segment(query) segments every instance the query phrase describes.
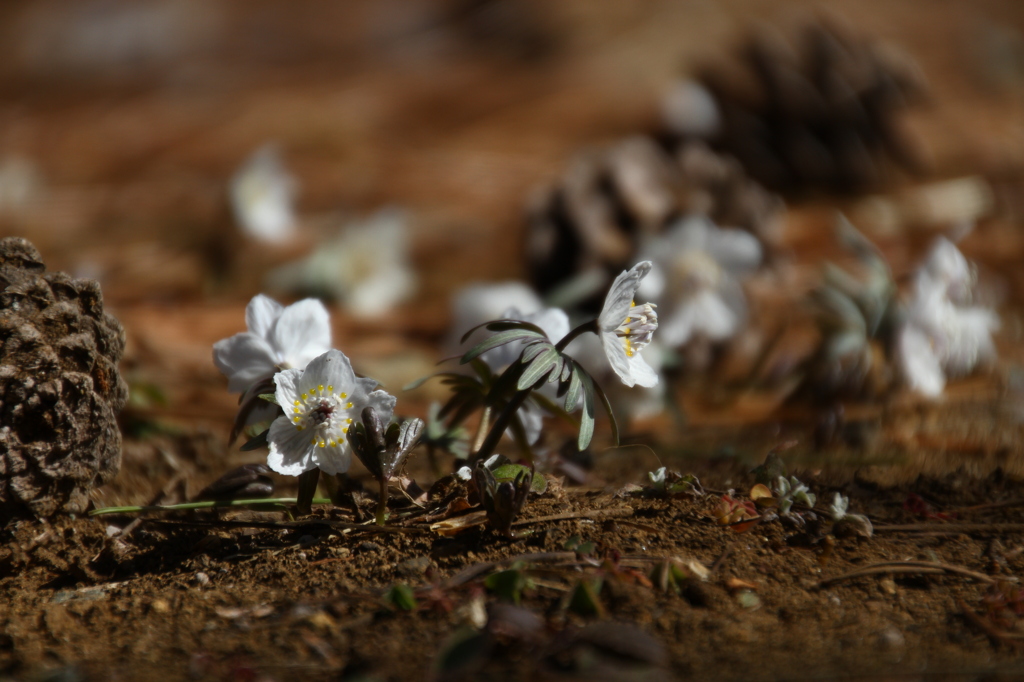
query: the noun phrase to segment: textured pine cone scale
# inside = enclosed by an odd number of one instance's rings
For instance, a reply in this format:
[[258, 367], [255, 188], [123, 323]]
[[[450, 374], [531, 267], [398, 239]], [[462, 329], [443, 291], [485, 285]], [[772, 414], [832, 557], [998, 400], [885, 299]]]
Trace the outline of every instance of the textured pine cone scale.
[[125, 348], [125, 333], [119, 322], [104, 310], [99, 284], [58, 272], [47, 272], [37, 249], [27, 240], [11, 237], [0, 240], [0, 449], [0, 528], [13, 518], [44, 518], [59, 513], [79, 513], [87, 509], [89, 490], [112, 479], [121, 467], [121, 436], [115, 416], [127, 401], [128, 389], [116, 368]]

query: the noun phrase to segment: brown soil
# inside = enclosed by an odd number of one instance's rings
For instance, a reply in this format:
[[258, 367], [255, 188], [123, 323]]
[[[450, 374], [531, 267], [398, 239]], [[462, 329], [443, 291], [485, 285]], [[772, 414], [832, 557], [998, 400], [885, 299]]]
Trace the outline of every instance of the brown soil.
[[[131, 518], [99, 517], [16, 523], [0, 531], [0, 680], [221, 680], [588, 679], [817, 679], [1008, 680], [1024, 678], [1022, 600], [1014, 579], [1024, 576], [1024, 470], [1020, 393], [1024, 156], [1024, 79], [1020, 71], [1022, 4], [1014, 0], [949, 3], [867, 0], [842, 7], [854, 28], [898, 42], [918, 60], [931, 85], [931, 103], [905, 122], [929, 158], [929, 178], [893, 177], [886, 198], [924, 180], [976, 175], [991, 182], [997, 207], [962, 244], [987, 297], [1001, 305], [1000, 362], [990, 373], [953, 383], [937, 405], [897, 393], [846, 409], [846, 426], [828, 444], [814, 445], [822, 414], [811, 406], [779, 406], [778, 395], [749, 393], [733, 380], [684, 381], [676, 394], [687, 421], [665, 417], [631, 427], [621, 449], [595, 445], [585, 487], [552, 482], [548, 493], [527, 503], [514, 541], [477, 526], [449, 538], [416, 521], [390, 530], [354, 526], [350, 510], [324, 507], [291, 522], [282, 512], [230, 512], [152, 516], [118, 537]], [[394, 388], [436, 370], [452, 290], [470, 280], [518, 277], [523, 201], [534, 186], [557, 175], [577, 149], [651, 127], [657, 95], [683, 66], [728, 58], [745, 25], [762, 19], [790, 27], [819, 3], [730, 0], [713, 3], [531, 1], [491, 3], [516, 8], [495, 35], [447, 0], [355, 1], [330, 9], [315, 1], [190, 2], [167, 47], [114, 43], [89, 62], [73, 26], [89, 17], [45, 0], [17, 0], [0, 8], [0, 152], [34, 159], [45, 179], [45, 193], [18, 213], [0, 213], [0, 235], [19, 234], [37, 243], [49, 267], [99, 277], [107, 303], [129, 332], [123, 371], [137, 398], [153, 388], [163, 399], [134, 401], [123, 416], [124, 460], [118, 479], [92, 494], [96, 507], [184, 499], [231, 468], [261, 458], [225, 445], [236, 403], [210, 361], [211, 343], [242, 330], [244, 307], [268, 268], [303, 254], [343, 218], [397, 202], [414, 212], [413, 258], [423, 280], [418, 298], [381, 321], [365, 322], [332, 308], [335, 342], [363, 372]], [[819, 498], [819, 509], [838, 490], [876, 525], [871, 539], [839, 538], [770, 522], [739, 532], [711, 518], [720, 494], [666, 499], [624, 488], [660, 465], [696, 474], [709, 490], [749, 492], [753, 468], [774, 448], [794, 442], [781, 456]], [[223, 195], [230, 174], [250, 152], [275, 139], [302, 183], [303, 237], [281, 249], [259, 248], [234, 231]], [[856, 216], [860, 200], [814, 197], [789, 204], [778, 272], [767, 276], [752, 307], [766, 338], [802, 312], [793, 305], [817, 279], [821, 260], [843, 258], [829, 231], [836, 208]], [[864, 225], [903, 279], [942, 224], [874, 231]], [[671, 558], [709, 571], [667, 590], [650, 576]], [[525, 581], [519, 609], [511, 609], [487, 578], [511, 568]], [[432, 383], [400, 399], [400, 410], [420, 416], [442, 390]], [[407, 611], [385, 596], [398, 584], [411, 587], [417, 606]], [[421, 457], [410, 470], [423, 485], [433, 479]], [[884, 562], [895, 562], [864, 575], [826, 582]], [[582, 581], [594, 588], [593, 597], [572, 596]], [[294, 481], [277, 480], [280, 495], [294, 494]]]
[[[509, 594], [485, 588], [486, 577], [515, 565], [526, 579], [521, 606], [540, 619], [522, 626], [523, 614], [492, 612], [494, 641], [465, 664], [470, 675], [504, 679], [662, 679], [805, 679], [809, 678], [1014, 679], [1024, 673], [1019, 657], [1020, 624], [1008, 609], [998, 613], [984, 602], [998, 580], [1012, 580], [1024, 570], [1024, 504], [1019, 481], [998, 473], [973, 483], [955, 475], [887, 489], [856, 481], [841, 487], [875, 521], [876, 535], [869, 540], [822, 538], [773, 522], [739, 533], [710, 519], [716, 497], [668, 499], [601, 489], [553, 489], [528, 505], [516, 539], [507, 541], [478, 526], [450, 538], [418, 526], [353, 529], [350, 514], [327, 508], [278, 530], [257, 525], [284, 525], [281, 514], [248, 512], [149, 519], [122, 540], [110, 541], [104, 519], [65, 519], [50, 525], [24, 523], [7, 530], [0, 556], [1, 588], [5, 605], [0, 667], [21, 679], [100, 679], [413, 679], [436, 667], [454, 632], [465, 632], [481, 602], [492, 608]], [[710, 568], [708, 579], [683, 581], [678, 594], [648, 580], [657, 563], [672, 557]], [[923, 562], [947, 566], [946, 573], [901, 567], [845, 580], [842, 576], [881, 562]], [[594, 602], [598, 611], [571, 601], [575, 586], [596, 576], [604, 579]], [[419, 606], [406, 612], [384, 598], [396, 583], [411, 586]], [[930, 518], [904, 508], [912, 493], [951, 518]], [[824, 476], [803, 478], [820, 492], [832, 491]], [[728, 476], [733, 485], [751, 485], [750, 475]], [[962, 508], [994, 502], [1009, 505], [970, 511]], [[711, 478], [722, 478], [735, 465], [719, 466]], [[594, 622], [612, 630], [594, 633]]]

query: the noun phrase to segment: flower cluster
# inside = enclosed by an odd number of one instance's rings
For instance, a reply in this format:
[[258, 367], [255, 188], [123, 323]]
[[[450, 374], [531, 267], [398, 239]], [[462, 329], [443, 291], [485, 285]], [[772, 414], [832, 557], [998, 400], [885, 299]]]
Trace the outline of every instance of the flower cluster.
[[999, 327], [999, 319], [994, 311], [971, 303], [975, 273], [954, 243], [940, 237], [927, 258], [915, 274], [911, 296], [907, 305], [905, 322], [898, 333], [896, 341], [896, 355], [903, 378], [911, 388], [927, 396], [940, 395], [948, 377], [960, 377], [971, 373], [980, 365], [991, 362], [997, 356], [991, 334]]
[[[396, 398], [377, 387], [377, 381], [357, 376], [349, 359], [340, 351], [330, 348], [330, 324], [326, 308], [318, 300], [306, 299], [286, 307], [261, 294], [249, 302], [246, 312], [248, 330], [214, 343], [214, 364], [227, 376], [229, 391], [243, 393], [235, 430], [274, 418], [268, 429], [249, 442], [268, 445], [267, 466], [276, 473], [300, 477], [298, 508], [308, 511], [320, 472], [336, 477], [349, 471], [353, 452], [363, 461], [380, 484], [379, 524], [386, 518], [387, 486], [395, 471], [418, 443], [426, 427], [420, 419], [393, 421]], [[497, 333], [478, 344], [463, 357], [463, 362], [478, 362], [481, 381], [459, 380], [470, 389], [468, 396], [458, 393], [441, 412], [454, 410], [464, 418], [468, 408], [485, 407], [481, 425], [487, 428], [492, 410], [497, 414], [489, 432], [473, 453], [476, 462], [486, 460], [507, 428], [514, 437], [534, 442], [539, 435], [541, 418], [536, 405], [531, 409], [526, 399], [543, 392], [548, 405], [563, 397], [566, 413], [581, 408], [580, 449], [587, 446], [593, 433], [595, 405], [603, 394], [579, 363], [565, 353], [565, 346], [585, 331], [599, 336], [609, 365], [627, 385], [653, 386], [659, 378], [639, 355], [658, 327], [658, 316], [651, 304], [636, 305], [633, 298], [652, 264], [644, 262], [623, 273], [614, 281], [599, 317], [570, 331], [567, 314], [555, 308], [523, 313], [513, 307], [505, 309], [503, 319], [484, 324]], [[515, 512], [501, 507], [504, 532]], [[517, 504], [521, 507], [527, 493], [521, 491]], [[518, 413], [518, 429], [511, 428]]]

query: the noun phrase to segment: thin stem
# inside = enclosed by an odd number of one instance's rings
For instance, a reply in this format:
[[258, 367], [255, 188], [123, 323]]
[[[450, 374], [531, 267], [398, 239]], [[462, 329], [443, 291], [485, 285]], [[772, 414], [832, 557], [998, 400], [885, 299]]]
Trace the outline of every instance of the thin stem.
[[376, 523], [381, 526], [385, 525], [385, 523], [387, 512], [388, 490], [388, 479], [383, 477], [378, 479], [379, 487], [379, 498], [376, 516]]
[[564, 351], [567, 346], [574, 340], [581, 335], [587, 332], [599, 333], [598, 320], [594, 319], [581, 324], [572, 330], [556, 344], [555, 349], [560, 352]]
[[[297, 498], [259, 498], [255, 499], [211, 500], [170, 505], [151, 505], [108, 507], [96, 509], [89, 512], [89, 516], [95, 516], [113, 514], [124, 514], [165, 512], [226, 507], [255, 506], [268, 505], [287, 505], [296, 503]], [[332, 500], [324, 498], [316, 498], [311, 500], [311, 504], [330, 504]]]
[[485, 440], [471, 458], [473, 462], [485, 459], [494, 453], [503, 433], [507, 429], [512, 418], [528, 397], [532, 390], [532, 388], [516, 392], [492, 424]]
[[492, 411], [492, 407], [489, 405], [484, 408], [474, 441], [473, 448], [474, 452], [479, 450], [482, 446], [489, 426], [490, 426]]

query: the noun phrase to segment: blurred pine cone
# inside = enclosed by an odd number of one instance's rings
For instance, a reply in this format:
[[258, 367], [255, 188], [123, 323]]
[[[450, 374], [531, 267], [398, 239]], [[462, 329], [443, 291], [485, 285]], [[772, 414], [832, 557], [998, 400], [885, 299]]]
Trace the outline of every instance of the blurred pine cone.
[[630, 137], [605, 148], [583, 152], [571, 161], [562, 179], [538, 192], [528, 206], [525, 257], [530, 281], [539, 292], [551, 298], [554, 306], [585, 301], [587, 307], [599, 306], [605, 290], [613, 277], [632, 265], [641, 238], [657, 234], [686, 214], [703, 213], [720, 225], [747, 229], [769, 245], [775, 241], [784, 206], [782, 200], [747, 177], [737, 160], [716, 153], [699, 141], [681, 145], [673, 154], [647, 136]]
[[115, 415], [126, 403], [128, 390], [116, 367], [125, 347], [124, 330], [116, 319], [103, 311], [102, 293], [96, 281], [75, 279], [64, 273], [46, 273], [40, 254], [28, 240], [12, 237], [0, 240], [0, 450], [0, 528], [13, 517], [46, 517], [59, 512], [72, 513], [86, 510], [88, 490], [111, 479], [120, 467], [121, 439]]
[[[718, 109], [717, 129], [710, 138], [716, 148], [734, 155], [753, 177], [774, 190], [788, 193], [816, 189], [847, 193], [878, 186], [886, 158], [913, 173], [921, 170], [923, 163], [918, 152], [900, 129], [899, 114], [925, 92], [924, 80], [913, 61], [887, 47], [850, 36], [846, 31], [820, 21], [805, 26], [796, 47], [766, 27], [753, 34], [740, 49], [741, 61], [731, 67], [705, 68], [696, 79], [708, 89]], [[666, 125], [685, 135], [687, 131], [667, 120]]]

